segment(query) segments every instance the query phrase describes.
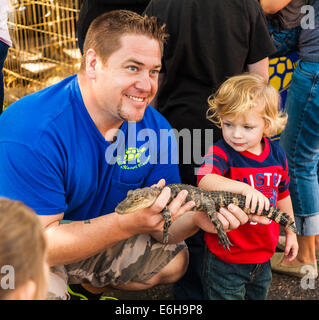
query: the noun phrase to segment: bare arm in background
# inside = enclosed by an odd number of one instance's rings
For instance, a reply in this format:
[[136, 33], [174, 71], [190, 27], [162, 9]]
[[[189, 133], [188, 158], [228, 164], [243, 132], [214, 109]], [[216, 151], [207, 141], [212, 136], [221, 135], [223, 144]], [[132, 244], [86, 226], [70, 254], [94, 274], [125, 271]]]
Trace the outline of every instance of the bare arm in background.
[[266, 14], [274, 14], [286, 6], [292, 1], [290, 0], [260, 0], [260, 4]]
[[251, 72], [256, 73], [260, 75], [265, 78], [265, 79], [268, 83], [269, 77], [269, 58], [267, 57], [257, 62], [252, 64], [248, 64], [248, 71]]

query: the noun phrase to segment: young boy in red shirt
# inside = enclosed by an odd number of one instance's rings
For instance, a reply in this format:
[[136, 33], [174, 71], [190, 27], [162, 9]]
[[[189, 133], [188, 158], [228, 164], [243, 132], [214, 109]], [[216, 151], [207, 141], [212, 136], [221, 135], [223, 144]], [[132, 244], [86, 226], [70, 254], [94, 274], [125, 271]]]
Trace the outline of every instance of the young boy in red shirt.
[[[210, 148], [203, 164], [198, 173], [198, 187], [208, 190], [220, 190], [240, 193], [246, 196], [246, 207], [250, 207], [254, 213], [258, 204], [258, 214], [264, 207], [268, 209], [270, 205], [277, 207], [288, 214], [293, 218], [293, 211], [288, 188], [289, 184], [288, 166], [285, 154], [277, 142], [272, 142], [267, 138], [277, 133], [285, 127], [287, 116], [279, 112], [279, 93], [259, 75], [246, 73], [241, 75], [232, 77], [224, 82], [214, 97], [210, 96], [208, 100], [210, 106], [207, 113], [209, 119], [221, 126], [223, 138]], [[249, 222], [234, 230], [227, 233], [232, 245], [229, 252], [219, 245], [217, 236], [206, 231], [205, 240], [207, 247], [204, 268], [205, 289], [209, 299], [266, 299], [271, 279], [270, 259], [275, 251], [279, 235], [279, 225], [273, 221], [268, 225], [261, 225]], [[298, 250], [296, 235], [286, 228], [286, 238], [285, 255], [288, 260], [294, 259]]]

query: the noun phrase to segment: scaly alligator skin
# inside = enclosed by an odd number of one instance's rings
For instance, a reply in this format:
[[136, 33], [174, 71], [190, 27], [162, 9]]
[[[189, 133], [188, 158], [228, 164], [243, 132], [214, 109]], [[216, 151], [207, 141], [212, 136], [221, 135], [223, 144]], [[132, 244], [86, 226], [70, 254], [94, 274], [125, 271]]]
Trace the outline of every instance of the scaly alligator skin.
[[[250, 213], [250, 209], [245, 208], [245, 201], [246, 197], [240, 194], [222, 191], [207, 191], [190, 185], [182, 184], [171, 184], [166, 186], [171, 189], [171, 197], [168, 203], [170, 203], [177, 195], [181, 190], [188, 190], [186, 201], [194, 201], [196, 205], [191, 211], [201, 211], [206, 212], [211, 221], [217, 230], [219, 241], [225, 249], [229, 249], [230, 242], [227, 236], [222, 224], [216, 216], [216, 212], [222, 207], [226, 207], [231, 203], [235, 204], [248, 214]], [[122, 214], [126, 214], [143, 208], [150, 207], [155, 201], [163, 188], [153, 187], [147, 187], [141, 189], [131, 190], [127, 193], [127, 197], [115, 208], [115, 212]], [[265, 216], [296, 233], [298, 233], [294, 222], [289, 215], [271, 206], [268, 211], [264, 210], [260, 215]], [[162, 212], [164, 219], [163, 242], [167, 244], [168, 238], [168, 229], [171, 224], [171, 217], [167, 206]], [[258, 210], [258, 205], [256, 211]]]

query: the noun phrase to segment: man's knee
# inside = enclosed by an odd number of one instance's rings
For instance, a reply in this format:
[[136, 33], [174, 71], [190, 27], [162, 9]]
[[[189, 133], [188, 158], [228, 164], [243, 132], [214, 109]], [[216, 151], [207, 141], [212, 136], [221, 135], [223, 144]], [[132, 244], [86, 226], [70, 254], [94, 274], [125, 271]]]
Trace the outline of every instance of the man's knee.
[[157, 285], [173, 283], [177, 281], [186, 273], [188, 265], [189, 257], [188, 249], [186, 248], [178, 253], [168, 264], [149, 280], [139, 282], [135, 282], [131, 281], [123, 284], [119, 284], [115, 286], [113, 284], [112, 288], [122, 290], [145, 290], [153, 287]]
[[189, 258], [189, 254], [188, 249], [185, 248], [178, 253], [162, 270], [148, 281], [148, 283], [152, 286], [154, 286], [160, 284], [168, 284], [173, 283], [177, 281], [186, 273], [188, 266]]

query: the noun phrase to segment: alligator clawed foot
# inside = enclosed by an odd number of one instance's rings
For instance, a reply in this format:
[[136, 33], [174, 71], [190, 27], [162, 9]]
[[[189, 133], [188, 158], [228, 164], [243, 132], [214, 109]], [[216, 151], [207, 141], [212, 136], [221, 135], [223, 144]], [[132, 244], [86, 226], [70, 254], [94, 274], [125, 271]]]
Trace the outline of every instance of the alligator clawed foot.
[[219, 233], [218, 236], [219, 241], [219, 245], [222, 244], [224, 249], [228, 249], [226, 250], [230, 251], [230, 247], [228, 247], [233, 245], [229, 240], [228, 235], [227, 237], [226, 233]]
[[166, 208], [161, 212], [162, 214], [164, 219], [163, 234], [163, 243], [166, 244], [168, 243], [168, 234], [169, 236], [168, 230], [171, 224], [171, 214], [168, 208]]

